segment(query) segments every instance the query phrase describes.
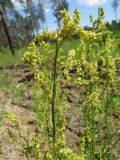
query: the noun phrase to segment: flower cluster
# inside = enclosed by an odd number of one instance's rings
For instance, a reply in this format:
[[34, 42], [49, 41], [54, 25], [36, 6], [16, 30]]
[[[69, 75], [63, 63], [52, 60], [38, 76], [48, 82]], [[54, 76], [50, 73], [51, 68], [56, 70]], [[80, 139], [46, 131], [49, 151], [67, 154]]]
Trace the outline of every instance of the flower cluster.
[[[37, 84], [40, 88], [37, 93], [39, 101], [37, 111], [39, 122], [43, 135], [44, 145], [44, 150], [41, 159], [46, 155], [46, 160], [53, 159], [53, 156], [58, 156], [54, 158], [69, 160], [78, 160], [91, 159], [95, 159], [95, 156], [101, 154], [103, 145], [96, 147], [97, 139], [99, 136], [99, 130], [96, 123], [98, 115], [102, 120], [99, 122], [100, 126], [103, 118], [106, 124], [110, 121], [106, 118], [108, 105], [108, 101], [111, 93], [117, 81], [116, 74], [115, 58], [114, 54], [113, 54], [118, 43], [112, 38], [112, 34], [106, 30], [105, 23], [103, 23], [104, 14], [104, 10], [101, 8], [99, 8], [98, 13], [98, 17], [95, 21], [91, 15], [90, 20], [92, 25], [90, 31], [86, 31], [83, 27], [79, 26], [81, 15], [79, 11], [75, 9], [73, 17], [65, 10], [60, 13], [63, 15], [63, 24], [59, 31], [55, 32], [49, 32], [45, 31], [35, 37], [35, 38], [30, 44], [27, 51], [23, 57], [23, 61], [30, 64], [32, 66]], [[71, 149], [67, 148], [64, 135], [65, 129], [65, 119], [66, 115], [65, 100], [65, 86], [70, 83], [79, 85], [84, 88], [84, 99], [82, 111], [85, 124], [85, 127], [80, 147], [81, 151], [80, 155], [75, 154]], [[76, 48], [69, 49], [66, 54], [63, 55], [64, 49], [64, 42], [70, 39], [76, 33], [80, 38], [79, 46], [75, 49]], [[51, 144], [51, 139], [52, 135], [55, 142], [54, 138], [57, 139], [55, 144]], [[51, 112], [55, 114], [51, 116]], [[53, 56], [54, 52], [55, 54], [54, 59]], [[107, 140], [106, 142], [105, 142], [108, 147]], [[55, 43], [57, 45], [54, 47]]]
[[78, 26], [80, 22], [80, 18], [81, 16], [80, 12], [76, 9], [74, 12], [73, 18], [71, 18], [70, 13], [69, 14], [66, 10], [62, 11], [63, 16], [64, 14], [63, 24], [60, 30], [60, 34], [64, 39], [64, 37], [67, 38], [71, 37], [72, 35], [76, 34]]

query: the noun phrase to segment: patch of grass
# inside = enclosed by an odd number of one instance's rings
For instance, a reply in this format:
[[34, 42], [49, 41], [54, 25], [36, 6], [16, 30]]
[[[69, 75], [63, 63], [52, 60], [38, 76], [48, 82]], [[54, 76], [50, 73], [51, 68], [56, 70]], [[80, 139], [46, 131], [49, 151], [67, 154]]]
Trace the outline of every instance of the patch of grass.
[[120, 59], [120, 47], [118, 47], [115, 53], [115, 56], [118, 56]]
[[13, 56], [10, 54], [0, 54], [0, 65], [5, 65], [12, 64], [16, 64], [20, 63], [20, 56], [18, 55]]
[[[59, 54], [63, 55], [63, 56], [67, 57], [69, 50], [75, 48], [73, 49], [77, 49], [79, 45], [80, 41], [80, 39], [75, 39], [71, 38], [73, 39], [67, 40], [65, 41], [63, 45], [62, 49]], [[39, 47], [38, 45], [37, 49], [39, 49], [39, 53], [43, 55], [52, 59], [53, 59], [55, 53], [56, 43], [50, 43], [50, 50], [54, 51], [52, 52], [48, 53], [50, 52], [46, 52], [42, 51], [44, 50], [41, 46]]]
[[6, 92], [8, 93], [12, 96], [15, 101], [20, 102], [22, 98], [26, 85], [27, 84], [23, 84], [23, 86], [16, 86], [18, 85], [14, 83], [14, 75], [11, 74], [13, 73], [4, 74], [6, 73], [1, 73], [0, 82], [0, 90], [8, 91]]
[[119, 117], [120, 119], [120, 93], [116, 93], [118, 94], [114, 96], [113, 101], [114, 111]]
[[7, 74], [1, 73], [0, 80], [0, 87], [1, 89], [5, 89], [6, 88], [7, 89], [11, 86], [13, 78], [11, 78], [13, 77]]
[[14, 85], [13, 84], [10, 88], [10, 92], [12, 95], [14, 97], [18, 99], [22, 97], [24, 91], [24, 87], [18, 87]]
[[[10, 50], [7, 48], [2, 48], [4, 47], [0, 48], [0, 65], [6, 65], [17, 64], [21, 63], [21, 58], [26, 49], [26, 47], [20, 48], [21, 49], [16, 49], [15, 52], [16, 53], [13, 57], [11, 54]], [[61, 53], [62, 55], [67, 56], [69, 50], [73, 48], [75, 49], [78, 48], [80, 41], [80, 39], [72, 39], [67, 41], [66, 41], [63, 46], [63, 49]], [[115, 53], [115, 55], [120, 56], [120, 48], [119, 46]], [[55, 44], [53, 43], [51, 43], [51, 49], [55, 50], [53, 49], [55, 49]], [[45, 56], [50, 56], [48, 57], [53, 58], [54, 54], [54, 53], [54, 52], [50, 54], [52, 55], [47, 55]], [[39, 52], [42, 54], [47, 54], [45, 53]], [[119, 34], [117, 33], [116, 33], [117, 35]], [[40, 49], [41, 51], [41, 48]]]
[[0, 113], [0, 128], [2, 125], [3, 115], [4, 114]]
[[0, 64], [1, 66], [4, 65], [19, 64], [21, 62], [21, 58], [26, 48], [16, 49], [15, 51], [15, 55], [13, 56], [10, 51], [9, 49], [1, 48], [0, 49]]

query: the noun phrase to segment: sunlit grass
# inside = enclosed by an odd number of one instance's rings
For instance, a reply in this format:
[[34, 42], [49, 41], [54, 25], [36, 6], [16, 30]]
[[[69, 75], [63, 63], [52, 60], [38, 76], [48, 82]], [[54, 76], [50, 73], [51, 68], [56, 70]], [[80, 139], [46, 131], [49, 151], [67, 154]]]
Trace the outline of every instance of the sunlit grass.
[[[20, 64], [21, 62], [21, 58], [24, 53], [26, 49], [24, 46], [23, 48], [17, 49], [15, 51], [16, 54], [13, 57], [9, 49], [1, 48], [0, 49], [0, 66], [5, 65]], [[67, 41], [64, 43], [62, 52], [59, 54], [65, 55], [63, 56], [67, 56], [69, 50], [73, 48], [76, 49], [77, 49], [79, 45], [80, 39], [74, 39], [72, 38], [71, 40]], [[115, 56], [119, 56], [120, 58], [120, 47], [116, 50], [115, 55]], [[41, 54], [45, 54], [51, 58], [53, 58], [54, 54], [54, 52], [52, 52], [51, 55], [46, 54], [47, 53], [43, 53]], [[55, 43], [51, 43], [51, 49], [55, 50]]]
[[25, 50], [25, 48], [17, 49], [15, 51], [15, 55], [12, 55], [9, 49], [2, 49], [4, 48], [0, 49], [0, 66], [4, 65], [8, 65], [17, 64], [21, 63], [21, 58]]

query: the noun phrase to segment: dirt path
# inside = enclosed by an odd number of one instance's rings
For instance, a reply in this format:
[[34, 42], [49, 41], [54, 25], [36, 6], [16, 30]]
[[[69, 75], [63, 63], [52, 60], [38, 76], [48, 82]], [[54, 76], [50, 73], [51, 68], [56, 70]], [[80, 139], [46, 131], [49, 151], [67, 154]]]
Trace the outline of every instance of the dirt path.
[[[3, 87], [0, 91], [0, 114], [7, 112], [11, 112], [14, 116], [15, 115], [22, 125], [22, 129], [27, 139], [27, 135], [35, 134], [36, 130], [35, 119], [35, 114], [29, 107], [29, 96], [30, 88], [25, 88], [25, 90], [23, 93], [22, 97], [19, 97], [19, 95], [17, 95], [18, 97], [16, 98], [20, 98], [22, 99], [18, 101], [11, 93], [10, 94], [9, 87], [11, 90], [11, 86], [12, 88], [11, 79], [10, 82], [8, 81], [8, 90], [6, 90], [5, 86], [1, 86]], [[23, 148], [21, 148], [21, 145], [11, 140], [8, 135], [8, 129], [11, 130], [17, 130], [14, 127], [6, 117], [2, 122], [2, 124], [0, 128], [0, 160], [26, 160], [26, 157], [24, 153], [23, 152]], [[22, 82], [20, 85], [19, 81], [23, 79], [23, 76], [29, 75], [30, 69], [26, 66], [22, 65], [14, 66], [10, 65], [12, 66], [6, 66], [5, 68], [1, 68], [1, 73], [4, 73], [5, 78], [12, 77], [12, 80], [14, 84], [16, 87], [14, 93], [15, 91], [18, 92], [22, 85]], [[3, 81], [5, 80], [4, 78]]]

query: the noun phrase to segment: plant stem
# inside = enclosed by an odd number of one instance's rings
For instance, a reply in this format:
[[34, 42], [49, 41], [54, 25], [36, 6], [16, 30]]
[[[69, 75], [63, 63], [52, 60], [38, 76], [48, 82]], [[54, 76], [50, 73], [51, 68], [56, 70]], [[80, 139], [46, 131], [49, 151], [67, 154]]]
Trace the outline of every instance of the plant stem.
[[27, 159], [28, 160], [29, 160], [29, 158], [26, 152], [25, 155]]
[[102, 158], [110, 151], [117, 145], [115, 144], [118, 144], [120, 140], [120, 135], [118, 135], [118, 139], [112, 144], [112, 146], [107, 149], [100, 158]]
[[57, 71], [57, 65], [58, 51], [59, 51], [58, 46], [58, 41], [57, 39], [56, 46], [56, 50], [54, 59], [54, 63], [53, 78], [53, 88], [52, 95], [53, 93], [52, 98], [52, 118], [53, 132], [52, 139], [53, 137], [53, 146], [55, 146], [56, 138], [56, 129], [55, 114], [55, 106], [56, 92], [56, 85]]
[[[108, 151], [109, 149], [109, 144], [110, 146], [109, 142], [110, 144], [109, 140], [110, 136], [109, 138], [110, 134], [109, 125], [109, 117], [108, 119], [109, 115], [108, 109], [110, 109], [108, 107], [110, 106], [109, 101], [109, 93], [108, 89], [109, 85], [107, 83], [106, 88], [107, 94], [106, 92], [107, 95], [106, 96], [105, 109], [105, 122], [106, 128], [105, 135], [106, 133], [106, 138], [105, 143], [107, 144], [105, 144], [107, 148]], [[107, 151], [105, 156], [109, 159], [110, 159], [110, 153], [108, 152]]]

